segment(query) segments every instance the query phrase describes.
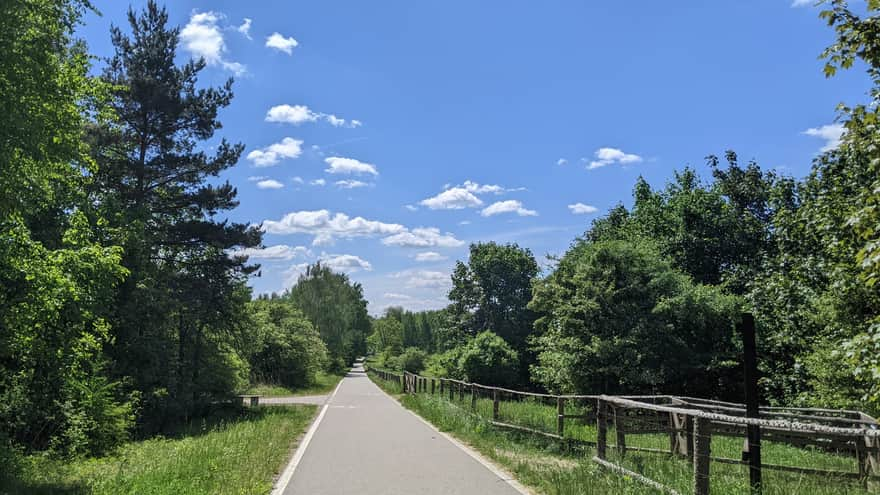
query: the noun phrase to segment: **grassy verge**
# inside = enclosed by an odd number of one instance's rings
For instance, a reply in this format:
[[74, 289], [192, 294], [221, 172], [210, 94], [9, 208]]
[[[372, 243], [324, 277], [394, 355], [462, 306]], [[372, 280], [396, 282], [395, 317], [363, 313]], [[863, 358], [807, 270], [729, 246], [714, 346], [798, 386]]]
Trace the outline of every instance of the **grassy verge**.
[[255, 384], [243, 393], [250, 395], [262, 395], [268, 397], [307, 396], [314, 395], [324, 395], [332, 392], [345, 373], [340, 373], [320, 372], [316, 377], [315, 383], [311, 386], [295, 389], [291, 389], [277, 385], [267, 384]]
[[12, 495], [25, 494], [48, 495], [103, 495], [144, 494], [161, 495], [268, 494], [271, 490], [275, 475], [280, 471], [300, 436], [314, 417], [317, 406], [303, 406], [255, 408], [251, 410], [228, 412], [208, 422], [190, 425], [180, 436], [173, 438], [158, 438], [126, 444], [113, 455], [101, 458], [61, 461], [42, 456], [27, 457], [24, 461], [23, 472], [19, 479], [0, 484], [0, 493]]
[[[478, 399], [475, 413], [470, 410], [470, 397], [467, 393], [463, 401], [445, 396], [425, 394], [400, 396], [400, 386], [395, 382], [384, 382], [371, 373], [371, 378], [390, 394], [397, 395], [403, 405], [417, 413], [439, 428], [467, 443], [514, 474], [519, 480], [539, 493], [556, 495], [579, 494], [651, 494], [659, 492], [626, 477], [604, 470], [590, 460], [596, 451], [589, 446], [562, 447], [555, 441], [528, 434], [497, 429], [490, 424], [492, 400]], [[693, 470], [689, 461], [667, 454], [628, 452], [624, 458], [618, 458], [613, 448], [608, 450], [609, 459], [683, 493], [691, 493]], [[867, 494], [858, 484], [819, 476], [794, 474], [764, 470], [764, 495], [801, 494]], [[796, 466], [855, 471], [855, 460], [850, 456], [840, 456], [816, 450], [798, 448], [765, 442], [762, 448], [764, 462]], [[501, 421], [550, 432], [555, 432], [555, 409], [548, 405], [532, 402], [505, 402], [500, 405]], [[712, 493], [727, 494], [749, 493], [747, 467], [713, 462], [711, 466]], [[717, 437], [712, 440], [712, 455], [738, 458], [743, 441], [732, 438]], [[634, 446], [669, 449], [668, 435], [647, 434], [643, 435], [627, 435], [627, 445]], [[566, 438], [595, 441], [595, 425], [566, 422]], [[615, 433], [611, 428], [608, 439], [614, 441]]]

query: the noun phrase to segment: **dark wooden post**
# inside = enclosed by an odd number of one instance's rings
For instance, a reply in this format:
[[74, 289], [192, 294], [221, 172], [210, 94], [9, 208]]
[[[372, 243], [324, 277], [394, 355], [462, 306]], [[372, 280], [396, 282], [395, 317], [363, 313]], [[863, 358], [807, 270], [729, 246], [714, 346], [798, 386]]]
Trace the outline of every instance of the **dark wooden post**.
[[463, 383], [460, 383], [458, 384], [459, 400], [462, 401], [464, 400], [464, 389], [465, 387]]
[[431, 395], [434, 395], [435, 393], [435, 379], [433, 378], [432, 377], [430, 383], [431, 383], [430, 387], [430, 391]]
[[[754, 316], [748, 313], [743, 313], [739, 327], [743, 342], [744, 382], [746, 416], [750, 418], [759, 418], [758, 373], [757, 366], [757, 353]], [[762, 476], [761, 471], [761, 438], [760, 425], [747, 425], [747, 441], [748, 451], [743, 453], [743, 460], [749, 460], [749, 475], [751, 492], [755, 494], [761, 493]]]
[[557, 434], [560, 436], [564, 436], [564, 429], [565, 399], [562, 397], [557, 397]]
[[470, 384], [471, 394], [471, 407], [472, 411], [476, 411], [477, 401], [476, 386], [475, 388], [474, 384]]
[[601, 399], [597, 399], [597, 457], [600, 459], [606, 459], [607, 434], [607, 424], [606, 420], [607, 416], [607, 403]]
[[453, 386], [454, 382], [450, 382], [448, 385], [449, 399], [450, 401], [454, 401], [454, 388]]
[[620, 456], [624, 457], [626, 453], [625, 422], [625, 409], [616, 405], [614, 408], [614, 422], [616, 434], [617, 451]]
[[710, 471], [711, 439], [711, 422], [707, 419], [700, 417], [696, 417], [693, 422], [694, 426], [694, 466], [693, 491], [694, 495], [709, 495], [710, 481], [709, 475]]
[[493, 389], [493, 411], [492, 416], [493, 420], [498, 420], [499, 416], [499, 402], [498, 391], [497, 389]]

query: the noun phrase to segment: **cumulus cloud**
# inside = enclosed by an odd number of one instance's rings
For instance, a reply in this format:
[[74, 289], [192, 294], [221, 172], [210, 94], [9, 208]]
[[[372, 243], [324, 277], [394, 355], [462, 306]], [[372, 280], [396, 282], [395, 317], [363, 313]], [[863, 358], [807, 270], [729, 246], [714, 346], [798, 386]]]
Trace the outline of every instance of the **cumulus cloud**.
[[295, 176], [291, 179], [292, 181], [293, 182], [299, 184], [304, 184], [305, 181], [300, 177], [299, 176]]
[[267, 220], [263, 221], [263, 228], [267, 233], [276, 234], [308, 234], [314, 236], [313, 245], [331, 244], [336, 238], [349, 238], [393, 235], [405, 232], [406, 228], [401, 224], [388, 223], [356, 217], [352, 218], [343, 213], [332, 214], [328, 210], [302, 211], [289, 213], [278, 221]]
[[444, 209], [461, 209], [480, 206], [484, 203], [477, 196], [463, 188], [458, 187], [448, 189], [433, 197], [420, 201], [420, 204], [433, 210]]
[[795, 8], [799, 7], [803, 7], [815, 5], [817, 2], [817, 0], [793, 0], [791, 7]]
[[244, 18], [243, 23], [236, 28], [237, 31], [247, 38], [252, 39], [250, 35], [250, 30], [252, 23], [252, 19], [248, 18]]
[[578, 202], [573, 204], [568, 205], [568, 209], [574, 214], [592, 214], [597, 212], [598, 210], [596, 207], [582, 203]]
[[404, 205], [404, 206], [407, 210], [415, 212], [416, 211], [418, 211], [418, 207], [414, 205], [408, 204], [406, 205]]
[[521, 202], [516, 200], [508, 200], [496, 202], [485, 208], [480, 213], [482, 216], [487, 217], [507, 213], [515, 213], [520, 216], [538, 216], [536, 211], [524, 208]]
[[409, 295], [397, 293], [384, 293], [383, 296], [384, 297], [388, 299], [410, 300], [413, 298]]
[[268, 178], [265, 176], [250, 176], [246, 179], [249, 181], [254, 182], [264, 180]]
[[371, 184], [357, 180], [341, 180], [336, 182], [333, 184], [342, 189], [351, 189], [365, 187], [369, 186]]
[[273, 261], [288, 261], [298, 257], [312, 257], [312, 252], [307, 247], [301, 246], [291, 247], [290, 245], [275, 245], [262, 248], [246, 248], [233, 251], [232, 254], [242, 256], [247, 256], [252, 259], [261, 259]]
[[525, 188], [518, 188], [512, 189], [493, 184], [481, 184], [468, 180], [463, 183], [458, 185], [452, 186], [448, 184], [444, 185], [444, 191], [430, 198], [420, 201], [420, 204], [434, 210], [443, 209], [449, 210], [479, 207], [483, 205], [483, 201], [477, 196], [483, 194], [501, 194], [507, 192], [523, 190]]
[[595, 152], [595, 159], [588, 164], [587, 169], [593, 169], [603, 167], [614, 164], [628, 164], [642, 162], [643, 158], [638, 155], [626, 153], [619, 149], [604, 147]]
[[329, 166], [325, 171], [331, 174], [346, 174], [361, 175], [365, 174], [378, 175], [375, 165], [350, 158], [333, 156], [329, 157], [324, 160]]
[[297, 47], [299, 43], [292, 37], [285, 37], [277, 32], [275, 32], [267, 38], [264, 46], [281, 51], [289, 55], [292, 55], [293, 48]]
[[465, 242], [455, 238], [453, 234], [449, 233], [442, 234], [439, 229], [431, 227], [431, 228], [420, 227], [407, 230], [388, 236], [382, 240], [382, 244], [404, 247], [416, 247], [420, 248], [433, 247], [460, 247]]
[[568, 163], [568, 160], [564, 158], [561, 158], [556, 161], [557, 165], [564, 165]]
[[326, 180], [322, 178], [318, 179], [317, 179], [310, 181], [310, 185], [317, 186], [322, 186], [326, 185]]
[[825, 140], [825, 144], [820, 150], [822, 153], [827, 152], [837, 148], [840, 145], [842, 136], [845, 132], [845, 128], [843, 124], [835, 123], [837, 124], [830, 124], [815, 128], [810, 128], [804, 131], [803, 134], [813, 137], [817, 137]]
[[282, 159], [287, 158], [296, 158], [301, 155], [303, 141], [289, 137], [285, 137], [281, 142], [273, 144], [265, 148], [251, 151], [247, 156], [247, 159], [253, 162], [254, 166], [259, 167], [267, 167], [275, 165]]
[[284, 187], [283, 183], [273, 179], [262, 180], [257, 182], [257, 187], [261, 189], [279, 189]]
[[358, 120], [354, 120], [348, 121], [335, 115], [312, 111], [307, 105], [293, 105], [283, 104], [271, 107], [267, 112], [265, 119], [268, 122], [289, 123], [295, 125], [323, 120], [329, 123], [335, 127], [347, 127], [352, 128], [361, 126], [362, 122]]
[[237, 62], [227, 60], [224, 55], [227, 50], [221, 29], [218, 25], [224, 15], [212, 11], [204, 12], [198, 12], [194, 11], [191, 15], [189, 21], [180, 32], [180, 41], [183, 48], [195, 57], [203, 58], [209, 66], [218, 66], [231, 71], [238, 75], [243, 74], [246, 70], [245, 66]]
[[448, 259], [448, 257], [436, 252], [430, 251], [417, 253], [414, 260], [421, 262], [428, 262], [443, 261]]
[[350, 273], [354, 273], [362, 270], [367, 271], [372, 271], [372, 264], [355, 255], [347, 254], [330, 254], [322, 253], [319, 262], [324, 265], [337, 272]]
[[429, 288], [434, 289], [447, 287], [451, 286], [451, 282], [449, 274], [440, 271], [420, 270], [415, 270], [411, 269], [389, 274], [390, 277], [396, 279], [403, 279], [405, 287], [412, 288]]

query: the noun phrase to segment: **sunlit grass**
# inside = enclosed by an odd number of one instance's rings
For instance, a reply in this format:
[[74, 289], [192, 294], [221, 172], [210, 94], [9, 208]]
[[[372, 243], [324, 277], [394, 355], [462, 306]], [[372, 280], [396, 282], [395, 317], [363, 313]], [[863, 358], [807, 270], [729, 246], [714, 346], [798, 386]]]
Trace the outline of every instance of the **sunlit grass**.
[[278, 385], [270, 384], [255, 384], [242, 393], [249, 395], [261, 395], [267, 397], [309, 396], [312, 395], [324, 395], [330, 393], [334, 389], [345, 373], [333, 373], [322, 371], [317, 374], [315, 383], [307, 387], [292, 389]]
[[[413, 410], [440, 428], [468, 443], [509, 470], [522, 482], [541, 493], [552, 494], [646, 494], [658, 492], [623, 476], [606, 471], [590, 460], [596, 453], [592, 446], [578, 444], [569, 448], [554, 440], [530, 434], [499, 429], [491, 425], [492, 399], [478, 397], [476, 411], [471, 411], [471, 395], [465, 392], [463, 401], [456, 391], [451, 402], [447, 390], [442, 396], [425, 394], [399, 396], [403, 405]], [[608, 459], [684, 493], [692, 493], [693, 466], [688, 460], [665, 453], [649, 453], [630, 451], [621, 459], [614, 448], [608, 447]], [[801, 494], [867, 494], [857, 482], [812, 475], [787, 473], [764, 469], [764, 495]], [[816, 449], [803, 449], [776, 443], [762, 442], [762, 454], [764, 463], [854, 472], [857, 468], [854, 456], [837, 455]], [[556, 404], [543, 403], [535, 398], [519, 402], [501, 401], [498, 421], [527, 427], [549, 433], [556, 433]], [[748, 493], [748, 472], [745, 466], [711, 462], [711, 491], [717, 494]], [[669, 450], [669, 434], [630, 434], [625, 438], [628, 446]], [[566, 438], [596, 442], [596, 424], [575, 420], [566, 420], [564, 434]], [[712, 456], [739, 458], [743, 439], [715, 436], [712, 441]], [[394, 382], [386, 382], [371, 374], [371, 378], [390, 393], [401, 394], [400, 386]], [[576, 404], [568, 404], [565, 411], [570, 414], [581, 414]], [[613, 445], [616, 437], [615, 429], [609, 428], [608, 442]]]
[[0, 487], [2, 494], [92, 495], [152, 494], [157, 495], [217, 495], [269, 494], [275, 477], [284, 465], [297, 441], [316, 413], [316, 405], [262, 407], [228, 415], [212, 424], [196, 422], [177, 438], [158, 438], [126, 444], [113, 455], [104, 458], [62, 461], [40, 456], [26, 458], [23, 472], [19, 479]]

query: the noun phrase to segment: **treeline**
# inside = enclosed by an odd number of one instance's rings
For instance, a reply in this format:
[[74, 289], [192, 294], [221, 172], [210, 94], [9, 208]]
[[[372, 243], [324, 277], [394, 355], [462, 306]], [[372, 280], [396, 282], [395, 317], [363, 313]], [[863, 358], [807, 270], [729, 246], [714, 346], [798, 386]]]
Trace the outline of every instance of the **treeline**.
[[757, 320], [763, 400], [776, 404], [880, 409], [880, 179], [880, 133], [877, 128], [880, 69], [878, 17], [859, 18], [841, 1], [833, 1], [821, 15], [838, 33], [838, 41], [824, 53], [827, 76], [858, 61], [866, 64], [872, 83], [871, 104], [841, 108], [840, 118], [846, 129], [840, 146], [817, 157], [807, 178], [795, 179], [761, 167], [755, 162], [741, 163], [733, 151], [707, 158], [712, 178], [702, 179], [690, 168], [681, 169], [663, 188], [655, 189], [642, 179], [635, 184], [632, 207], [617, 206], [595, 221], [554, 264], [549, 273], [540, 274], [532, 253], [516, 245], [472, 244], [468, 263], [459, 262], [452, 276], [451, 303], [433, 327], [433, 346], [407, 350], [398, 340], [388, 338], [395, 313], [376, 321], [370, 341], [380, 364], [489, 384], [572, 393], [671, 393], [741, 401], [741, 342], [734, 330], [742, 312], [752, 312]]
[[14, 460], [22, 451], [47, 450], [58, 455], [102, 454], [131, 437], [163, 432], [202, 414], [255, 382], [270, 381], [292, 387], [309, 385], [320, 370], [338, 368], [364, 349], [369, 322], [360, 287], [320, 266], [310, 267], [290, 291], [281, 297], [253, 300], [246, 279], [259, 268], [237, 252], [261, 245], [262, 231], [248, 223], [233, 223], [223, 217], [238, 204], [235, 188], [217, 177], [238, 161], [244, 146], [219, 138], [218, 112], [232, 102], [232, 79], [219, 87], [206, 87], [197, 80], [206, 63], [200, 59], [177, 64], [178, 28], [169, 25], [166, 10], [149, 1], [143, 11], [130, 11], [126, 28], [113, 27], [110, 33], [114, 51], [93, 77], [93, 59], [73, 32], [90, 6], [87, 1], [10, 0], [0, 6], [0, 208], [0, 458], [6, 475], [14, 471]]

